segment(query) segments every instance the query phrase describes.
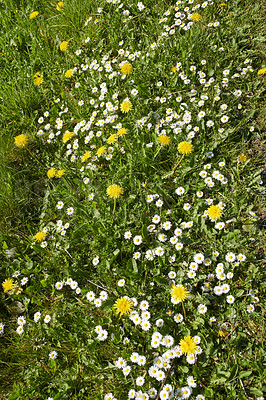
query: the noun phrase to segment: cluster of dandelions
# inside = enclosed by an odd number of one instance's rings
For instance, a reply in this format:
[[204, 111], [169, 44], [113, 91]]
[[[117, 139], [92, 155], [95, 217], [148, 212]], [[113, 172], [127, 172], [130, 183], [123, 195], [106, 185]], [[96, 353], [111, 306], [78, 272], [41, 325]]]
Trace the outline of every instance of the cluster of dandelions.
[[[137, 391], [133, 387], [128, 391], [129, 398], [154, 398], [159, 394], [161, 399], [170, 399], [174, 396], [174, 391], [171, 384], [161, 385], [162, 381], [164, 383], [176, 359], [185, 355], [188, 364], [194, 364], [197, 356], [203, 351], [199, 345], [201, 340], [199, 336], [184, 336], [180, 341], [178, 345], [175, 345], [173, 336], [169, 335], [163, 336], [160, 332], [156, 331], [150, 335], [150, 345], [153, 350], [150, 355], [139, 354], [137, 351], [133, 351], [129, 356], [128, 360], [120, 356], [115, 362], [115, 366], [120, 369], [125, 377], [135, 374], [138, 365], [143, 373], [134, 378], [135, 386], [144, 389], [147, 387], [147, 392], [141, 390]], [[151, 314], [149, 310], [149, 301], [143, 300], [138, 304], [137, 299], [125, 296], [115, 301], [114, 309], [120, 317], [129, 315], [129, 319], [136, 325], [142, 326], [143, 331], [149, 332], [151, 326], [150, 320]], [[177, 300], [183, 301], [187, 298], [188, 292], [181, 284], [171, 291], [173, 297]], [[179, 389], [175, 394], [182, 393], [192, 395], [192, 387], [196, 387], [195, 379], [191, 376], [187, 377], [188, 385]], [[156, 327], [163, 327], [163, 320], [156, 320]], [[162, 348], [167, 349], [162, 354], [158, 356], [158, 351]], [[135, 310], [132, 309], [138, 305], [141, 315]], [[125, 344], [129, 342], [129, 338], [125, 338]], [[147, 361], [152, 357], [153, 362]], [[108, 396], [113, 396], [109, 392]]]

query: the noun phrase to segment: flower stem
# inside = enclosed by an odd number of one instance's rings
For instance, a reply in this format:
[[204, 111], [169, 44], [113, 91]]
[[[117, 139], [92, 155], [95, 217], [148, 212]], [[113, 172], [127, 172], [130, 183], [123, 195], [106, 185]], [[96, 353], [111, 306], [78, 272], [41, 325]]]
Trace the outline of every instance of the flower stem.
[[114, 215], [116, 204], [116, 198], [114, 198], [114, 206], [112, 215]]
[[173, 173], [175, 170], [181, 162], [184, 157], [184, 155], [182, 155], [182, 156], [178, 162], [174, 167], [172, 170]]
[[45, 98], [48, 109], [49, 109], [49, 104], [45, 93], [43, 87], [41, 87], [43, 94]]
[[154, 157], [154, 159], [155, 159], [157, 155], [158, 155], [160, 151], [163, 146], [160, 146]]
[[32, 154], [32, 153], [27, 146], [27, 149], [31, 156], [39, 163], [41, 162]]
[[180, 302], [182, 302], [182, 306], [184, 315], [184, 319], [186, 320], [186, 313], [183, 301]]

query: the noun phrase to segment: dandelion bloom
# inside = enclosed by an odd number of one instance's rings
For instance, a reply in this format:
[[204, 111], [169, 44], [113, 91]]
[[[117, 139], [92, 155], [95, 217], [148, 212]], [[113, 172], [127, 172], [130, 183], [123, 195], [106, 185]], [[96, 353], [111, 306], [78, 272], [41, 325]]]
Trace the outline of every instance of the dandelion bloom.
[[258, 71], [258, 75], [262, 75], [266, 73], [266, 68], [263, 68]]
[[241, 154], [239, 157], [239, 160], [242, 162], [246, 162], [247, 160], [247, 156], [245, 154]]
[[198, 13], [193, 13], [191, 16], [191, 20], [194, 21], [199, 21], [201, 19], [201, 15]]
[[223, 337], [227, 336], [228, 333], [227, 332], [223, 330], [219, 330], [217, 334], [219, 337]]
[[194, 148], [192, 144], [188, 142], [184, 141], [178, 144], [178, 149], [179, 153], [184, 155], [191, 154], [194, 150]]
[[42, 84], [43, 82], [43, 76], [40, 72], [36, 72], [34, 76], [34, 85], [38, 86]]
[[171, 68], [172, 72], [177, 72], [178, 70], [178, 68], [174, 66]]
[[28, 138], [27, 135], [23, 134], [21, 134], [19, 135], [14, 138], [15, 144], [18, 147], [22, 148], [26, 146], [28, 142]]
[[31, 13], [29, 17], [31, 19], [33, 19], [37, 17], [39, 13], [38, 11], [35, 11]]
[[99, 156], [106, 152], [106, 146], [101, 146], [97, 151], [97, 156]]
[[124, 99], [120, 106], [120, 110], [124, 113], [125, 113], [129, 112], [132, 108], [133, 107], [131, 101], [127, 98], [125, 99]]
[[162, 146], [166, 146], [171, 144], [171, 140], [170, 137], [167, 136], [167, 135], [163, 135], [158, 137], [158, 141]]
[[196, 352], [197, 344], [194, 339], [190, 336], [187, 336], [182, 339], [181, 340], [179, 344], [180, 346], [181, 352], [186, 355], [187, 354], [195, 354]]
[[226, 3], [222, 3], [218, 5], [221, 7], [227, 7], [227, 4]]
[[186, 288], [182, 285], [176, 285], [178, 286], [173, 285], [171, 291], [171, 296], [174, 301], [178, 302], [182, 302], [188, 298], [189, 292], [187, 288]]
[[117, 133], [118, 136], [123, 136], [128, 133], [128, 129], [124, 128], [122, 128], [118, 130]]
[[126, 296], [120, 298], [115, 302], [114, 307], [116, 309], [116, 313], [119, 314], [120, 314], [120, 316], [129, 314], [131, 311], [133, 306], [133, 302]]
[[111, 134], [107, 140], [108, 144], [112, 144], [116, 142], [117, 140], [117, 135], [116, 134], [112, 134], [112, 136]]
[[61, 11], [62, 10], [64, 6], [64, 2], [61, 1], [57, 3], [56, 7], [57, 11]]
[[71, 70], [67, 70], [65, 73], [65, 77], [67, 78], [70, 78], [73, 74], [73, 69], [69, 69]]
[[4, 293], [8, 292], [8, 291], [12, 290], [13, 286], [14, 286], [13, 281], [13, 280], [8, 278], [8, 279], [5, 280], [2, 284], [3, 289]]
[[119, 197], [124, 193], [123, 188], [118, 185], [114, 184], [115, 185], [110, 185], [107, 189], [107, 195], [111, 198], [115, 199]]
[[65, 132], [62, 139], [63, 141], [63, 143], [65, 143], [72, 138], [73, 134], [73, 132]]
[[56, 178], [60, 178], [65, 174], [65, 170], [61, 169], [59, 170], [57, 170], [55, 174], [55, 176]]
[[133, 71], [133, 67], [132, 66], [129, 62], [126, 61], [120, 64], [120, 69], [122, 73], [126, 75], [131, 73]]
[[81, 161], [82, 163], [86, 161], [87, 159], [91, 157], [91, 153], [92, 152], [89, 151], [85, 152], [85, 154], [81, 157]]
[[34, 238], [35, 240], [39, 242], [42, 242], [45, 238], [46, 234], [44, 232], [40, 231], [34, 236]]
[[48, 170], [47, 173], [47, 177], [50, 179], [56, 176], [56, 172], [57, 172], [55, 168], [52, 168]]
[[63, 41], [62, 43], [61, 41], [60, 48], [61, 51], [66, 51], [68, 48], [68, 42], [67, 41]]
[[222, 212], [221, 208], [217, 205], [212, 205], [207, 209], [208, 215], [211, 219], [219, 219], [221, 217], [222, 213]]

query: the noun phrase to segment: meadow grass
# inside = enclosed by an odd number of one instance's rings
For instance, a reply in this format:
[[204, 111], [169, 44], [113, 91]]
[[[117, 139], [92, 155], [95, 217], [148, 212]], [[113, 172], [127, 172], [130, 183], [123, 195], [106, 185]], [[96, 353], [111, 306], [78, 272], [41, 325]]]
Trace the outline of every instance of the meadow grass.
[[2, 74], [0, 93], [1, 134], [0, 139], [0, 183], [1, 298], [0, 327], [1, 355], [0, 393], [3, 399], [171, 399], [262, 399], [265, 391], [265, 305], [264, 299], [265, 225], [264, 185], [265, 173], [264, 107], [265, 42], [261, 2], [237, 0], [233, 2], [180, 0], [176, 2], [165, 0], [123, 3], [119, 0], [46, 2], [1, 1], [0, 63]]

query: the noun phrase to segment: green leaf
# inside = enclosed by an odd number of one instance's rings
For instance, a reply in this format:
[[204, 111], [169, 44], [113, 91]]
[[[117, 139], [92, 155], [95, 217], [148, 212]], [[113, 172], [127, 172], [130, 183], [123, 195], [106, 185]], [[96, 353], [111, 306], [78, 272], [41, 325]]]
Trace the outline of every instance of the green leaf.
[[14, 400], [19, 398], [20, 396], [20, 390], [16, 390], [18, 391], [12, 393], [8, 398], [8, 400]]
[[47, 281], [44, 279], [40, 281], [40, 282], [43, 287], [47, 287]]
[[239, 376], [240, 380], [241, 379], [245, 377], [250, 376], [252, 373], [252, 371], [240, 371]]
[[252, 387], [249, 389], [251, 393], [255, 396], [263, 396], [263, 392], [260, 390], [254, 387]]

